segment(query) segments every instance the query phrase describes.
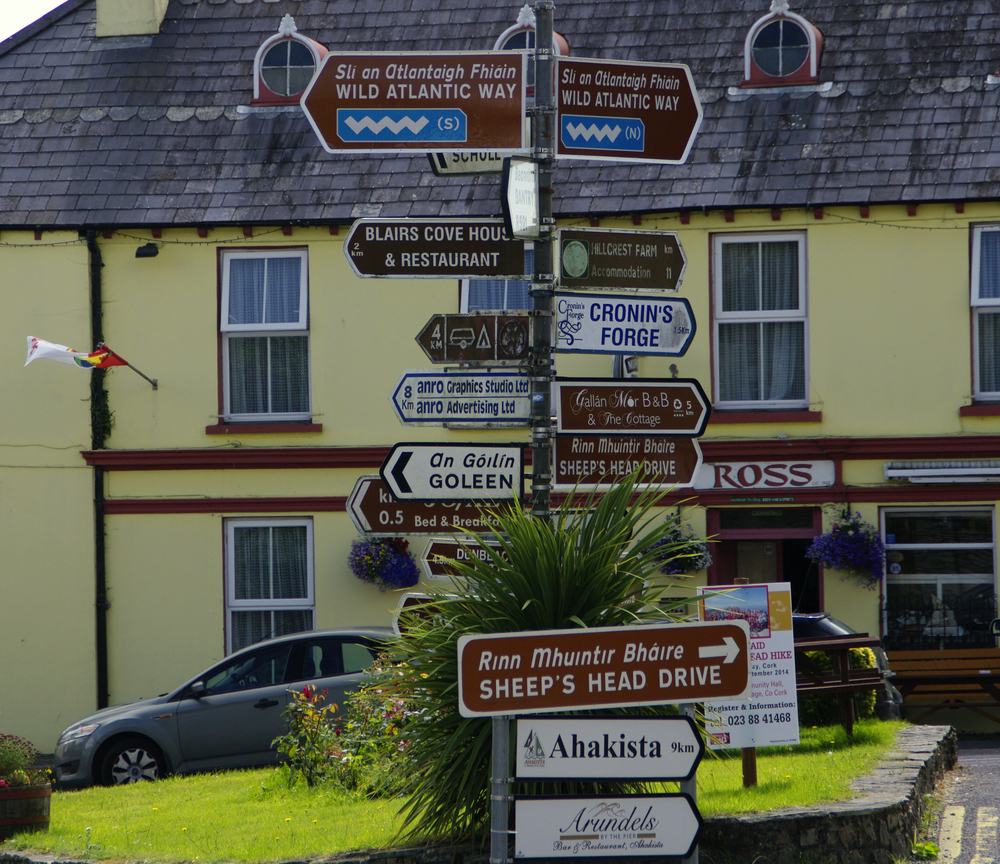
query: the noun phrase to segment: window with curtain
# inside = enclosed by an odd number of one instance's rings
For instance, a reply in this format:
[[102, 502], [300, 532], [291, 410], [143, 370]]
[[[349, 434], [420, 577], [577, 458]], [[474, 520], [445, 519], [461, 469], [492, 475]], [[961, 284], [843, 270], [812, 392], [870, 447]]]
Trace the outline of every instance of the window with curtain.
[[974, 345], [974, 393], [977, 398], [992, 400], [1000, 399], [1000, 226], [974, 228], [972, 258], [972, 300]]
[[715, 403], [717, 407], [807, 407], [808, 372], [805, 260], [805, 234], [767, 234], [716, 236], [713, 240], [713, 290], [715, 373]]
[[306, 420], [311, 418], [307, 275], [306, 251], [223, 252], [221, 328], [223, 336], [224, 419], [240, 421], [269, 419]]
[[[473, 279], [461, 281], [460, 312], [465, 313], [481, 310], [502, 311], [513, 311], [528, 310], [532, 309], [532, 299], [529, 293], [531, 280]], [[532, 274], [534, 270], [534, 250], [530, 244], [525, 244], [525, 274]]]
[[311, 520], [244, 520], [233, 519], [225, 521], [227, 643], [228, 651], [235, 651], [261, 640], [312, 629], [314, 625], [313, 528]]

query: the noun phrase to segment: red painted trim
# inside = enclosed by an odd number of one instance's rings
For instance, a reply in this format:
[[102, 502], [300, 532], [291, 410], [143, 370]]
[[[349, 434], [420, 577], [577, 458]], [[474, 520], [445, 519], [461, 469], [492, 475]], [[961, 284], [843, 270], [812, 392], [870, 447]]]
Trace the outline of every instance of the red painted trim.
[[205, 428], [205, 433], [211, 435], [216, 434], [229, 435], [291, 433], [315, 433], [322, 432], [323, 425], [310, 422], [272, 422], [270, 423], [235, 423], [210, 425]]
[[106, 500], [104, 510], [107, 515], [131, 515], [253, 513], [291, 513], [346, 512], [347, 496], [326, 497], [276, 498], [163, 499], [151, 500], [136, 499], [120, 500]]
[[109, 471], [205, 470], [234, 469], [238, 470], [261, 469], [323, 469], [338, 468], [379, 469], [389, 452], [389, 447], [321, 448], [279, 448], [201, 449], [145, 451], [118, 451], [104, 450], [83, 452], [83, 457], [89, 466], [99, 466]]
[[664, 506], [675, 506], [681, 502], [686, 506], [719, 507], [790, 506], [813, 506], [831, 504], [875, 503], [887, 506], [921, 504], [936, 505], [949, 503], [992, 502], [1000, 498], [1000, 484], [933, 484], [897, 486], [855, 487], [834, 486], [809, 489], [772, 490], [757, 489], [737, 490], [679, 490], [668, 495], [663, 500]]
[[959, 417], [990, 416], [1000, 416], [1000, 403], [974, 403], [974, 404], [960, 407], [959, 412]]
[[741, 410], [731, 411], [714, 409], [709, 419], [709, 424], [762, 423], [781, 423], [804, 422], [815, 423], [822, 422], [822, 412], [805, 410], [749, 411]]
[[[975, 459], [1000, 458], [1000, 435], [956, 435], [901, 438], [837, 438], [699, 439], [705, 462], [732, 461], [775, 461], [831, 459], [838, 463], [845, 460], [942, 459]], [[81, 451], [88, 466], [100, 466], [108, 470], [195, 470], [277, 468], [379, 468], [391, 448], [373, 447], [297, 447], [153, 450], [115, 450]], [[682, 499], [690, 491], [680, 489]], [[975, 484], [977, 489], [984, 489], [984, 484]]]

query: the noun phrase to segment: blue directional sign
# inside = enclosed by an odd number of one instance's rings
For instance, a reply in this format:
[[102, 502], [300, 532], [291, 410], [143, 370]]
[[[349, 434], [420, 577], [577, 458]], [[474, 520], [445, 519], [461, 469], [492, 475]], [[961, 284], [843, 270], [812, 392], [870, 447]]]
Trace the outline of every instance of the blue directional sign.
[[642, 152], [645, 148], [645, 128], [642, 121], [635, 118], [582, 116], [578, 115], [560, 115], [561, 142], [563, 147], [579, 149], [599, 149], [610, 152]]
[[465, 142], [467, 138], [467, 117], [460, 109], [427, 109], [421, 110], [399, 109], [337, 109], [337, 135], [345, 142], [414, 142], [447, 143]]
[[453, 372], [429, 370], [409, 370], [404, 373], [390, 398], [399, 419], [405, 424], [428, 425], [463, 424], [480, 425], [525, 423], [530, 417], [530, 383], [528, 377], [516, 372], [501, 371]]

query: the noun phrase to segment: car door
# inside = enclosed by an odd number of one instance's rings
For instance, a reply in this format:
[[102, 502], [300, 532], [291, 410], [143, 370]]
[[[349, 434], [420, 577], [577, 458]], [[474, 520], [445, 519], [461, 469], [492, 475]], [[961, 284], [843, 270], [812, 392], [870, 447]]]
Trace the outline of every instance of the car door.
[[272, 746], [273, 740], [287, 731], [283, 712], [288, 700], [287, 681], [294, 642], [285, 642], [239, 654], [209, 671], [204, 677], [205, 691], [200, 695], [185, 695], [181, 700], [177, 711], [178, 737], [184, 761], [190, 769], [224, 768], [277, 762], [278, 754]]
[[374, 663], [379, 649], [375, 642], [361, 637], [343, 636], [318, 636], [304, 641], [304, 659], [301, 679], [295, 683], [295, 689], [300, 691], [305, 683], [314, 686], [320, 691], [326, 691], [324, 705], [337, 704], [337, 714], [343, 714], [348, 694], [356, 690], [368, 680], [366, 670]]

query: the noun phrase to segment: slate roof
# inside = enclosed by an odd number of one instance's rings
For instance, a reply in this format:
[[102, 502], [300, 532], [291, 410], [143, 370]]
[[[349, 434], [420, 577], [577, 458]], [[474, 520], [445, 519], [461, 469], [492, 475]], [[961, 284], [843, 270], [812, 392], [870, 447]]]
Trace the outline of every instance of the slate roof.
[[[158, 36], [119, 41], [95, 39], [95, 0], [71, 0], [0, 46], [0, 227], [103, 227], [316, 222], [345, 223], [359, 216], [499, 215], [497, 178], [435, 178], [425, 157], [332, 156], [325, 153], [301, 113], [247, 114], [239, 109], [251, 103], [253, 55], [287, 12], [301, 32], [333, 50], [490, 50], [496, 37], [516, 19], [521, 2], [505, 0], [171, 0]], [[558, 163], [555, 179], [555, 210], [564, 216], [714, 208], [817, 206], [856, 203], [997, 200], [1000, 196], [1000, 87], [990, 79], [1000, 66], [1000, 14], [996, 0], [792, 0], [791, 9], [816, 25], [825, 38], [819, 81], [830, 85], [826, 92], [764, 94], [735, 90], [743, 79], [743, 44], [749, 26], [768, 11], [768, 0], [556, 0], [554, 23], [579, 57], [688, 63], [704, 105], [704, 122], [687, 165], [680, 166], [585, 162]]]

